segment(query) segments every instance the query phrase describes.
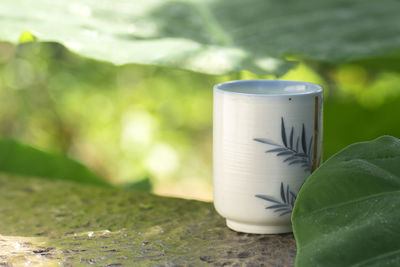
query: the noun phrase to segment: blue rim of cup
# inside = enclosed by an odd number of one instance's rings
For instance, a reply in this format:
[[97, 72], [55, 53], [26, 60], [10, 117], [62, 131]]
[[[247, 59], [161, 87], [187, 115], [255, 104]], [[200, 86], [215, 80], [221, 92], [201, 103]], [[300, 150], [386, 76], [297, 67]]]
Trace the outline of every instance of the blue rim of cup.
[[[323, 89], [320, 85], [313, 83], [308, 82], [296, 81], [273, 79], [253, 79], [249, 80], [237, 80], [229, 81], [217, 84], [214, 87], [214, 91], [230, 94], [247, 96], [266, 97], [277, 97], [300, 96], [309, 96], [318, 95], [322, 93]], [[270, 90], [282, 90], [290, 86], [304, 86], [304, 90], [292, 91], [288, 91], [287, 93], [280, 91], [280, 93], [258, 93], [240, 92], [234, 91], [235, 87], [241, 87], [256, 86], [260, 88], [265, 87], [269, 87]]]

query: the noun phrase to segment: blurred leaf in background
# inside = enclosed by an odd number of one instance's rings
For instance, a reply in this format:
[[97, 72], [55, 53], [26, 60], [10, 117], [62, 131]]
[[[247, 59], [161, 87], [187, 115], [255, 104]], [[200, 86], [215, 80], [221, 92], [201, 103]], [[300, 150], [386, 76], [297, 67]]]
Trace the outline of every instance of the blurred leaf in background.
[[0, 139], [0, 172], [10, 174], [16, 174], [19, 176], [33, 176], [48, 179], [57, 179], [74, 181], [81, 183], [105, 186], [110, 186], [105, 181], [94, 174], [88, 168], [73, 160], [63, 157], [49, 154], [26, 145], [21, 144], [12, 140], [8, 140]]
[[93, 0], [67, 1], [36, 0], [34, 6], [30, 0], [4, 0], [0, 14], [2, 21], [1, 39], [16, 42], [22, 32], [28, 30], [40, 40], [61, 42], [73, 51], [85, 56], [118, 64], [134, 63], [170, 66], [213, 74], [221, 74], [244, 69], [257, 73], [279, 75], [292, 66], [283, 56], [295, 55], [315, 61], [334, 63], [344, 63], [387, 55], [396, 52], [400, 47], [398, 20], [399, 2], [395, 0], [370, 1], [358, 0], [312, 0], [302, 1], [252, 0], [248, 1], [234, 0], [207, 1], [197, 0], [176, 1], [172, 0], [98, 1]]
[[2, 42], [1, 46], [8, 48], [10, 53], [0, 66], [1, 87], [0, 100], [4, 103], [1, 107], [0, 124], [1, 135], [18, 139], [47, 151], [70, 156], [79, 160], [93, 169], [108, 181], [118, 185], [129, 184], [149, 176], [154, 185], [154, 192], [209, 199], [211, 195], [211, 175], [210, 164], [212, 105], [212, 85], [220, 80], [217, 77], [174, 69], [149, 66], [128, 65], [119, 67], [82, 58], [70, 53], [60, 45], [53, 43], [28, 43], [14, 47]]
[[148, 178], [146, 178], [142, 179], [142, 180], [125, 185], [125, 187], [123, 188], [134, 191], [138, 191], [151, 192], [153, 188], [153, 186], [151, 180]]
[[[128, 186], [143, 181], [149, 182], [146, 191], [152, 189], [155, 193], [211, 200], [212, 88], [215, 83], [234, 79], [275, 78], [313, 82], [323, 85], [325, 89], [324, 130], [324, 157], [327, 158], [345, 146], [357, 141], [372, 139], [384, 134], [400, 137], [400, 126], [397, 117], [400, 112], [400, 29], [397, 17], [400, 7], [399, 1], [385, 0], [380, 2], [355, 0], [349, 1], [263, 1], [259, 0], [245, 1], [105, 1], [100, 3], [90, 0], [71, 2], [39, 0], [33, 5], [27, 0], [7, 0], [0, 11], [2, 19], [0, 39], [23, 43], [16, 46], [7, 42], [0, 43], [0, 135], [17, 139], [44, 150], [77, 159], [93, 169], [97, 174], [112, 184]], [[86, 57], [112, 62], [95, 61]], [[118, 66], [112, 64], [137, 63]], [[42, 41], [58, 41], [62, 44]]]

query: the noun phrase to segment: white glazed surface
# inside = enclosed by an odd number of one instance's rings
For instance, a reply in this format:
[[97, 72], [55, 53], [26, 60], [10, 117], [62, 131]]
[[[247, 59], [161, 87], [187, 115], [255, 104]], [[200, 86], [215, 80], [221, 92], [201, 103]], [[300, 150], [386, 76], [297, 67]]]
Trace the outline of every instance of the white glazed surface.
[[307, 147], [314, 132], [315, 122], [315, 98], [318, 97], [318, 132], [317, 153], [316, 160], [320, 159], [322, 138], [322, 92], [316, 93], [298, 93], [291, 91], [275, 94], [265, 91], [261, 93], [253, 92], [245, 94], [214, 89], [213, 167], [214, 187], [214, 204], [218, 212], [228, 220], [228, 227], [238, 231], [253, 233], [273, 233], [290, 232], [290, 213], [282, 216], [274, 209], [265, 209], [275, 204], [255, 196], [258, 195], [265, 195], [281, 202], [281, 186], [283, 185], [286, 193], [287, 186], [296, 195], [310, 172], [298, 164], [289, 165], [284, 159], [288, 156], [277, 156], [277, 153], [265, 152], [278, 147], [255, 141], [256, 138], [266, 138], [282, 146], [282, 118], [285, 125], [285, 132], [289, 140], [292, 127], [294, 144], [299, 136], [301, 141], [303, 123], [306, 135]]

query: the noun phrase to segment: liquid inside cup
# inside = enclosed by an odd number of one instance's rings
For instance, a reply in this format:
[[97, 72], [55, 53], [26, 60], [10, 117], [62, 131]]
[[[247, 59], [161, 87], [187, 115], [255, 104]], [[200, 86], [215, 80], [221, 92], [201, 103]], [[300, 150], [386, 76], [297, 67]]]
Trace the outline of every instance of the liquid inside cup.
[[290, 81], [274, 80], [241, 80], [239, 81], [234, 81], [222, 83], [217, 85], [216, 89], [226, 92], [236, 93], [243, 94], [266, 95], [297, 95], [317, 93], [322, 91], [321, 87], [315, 84], [303, 82]]

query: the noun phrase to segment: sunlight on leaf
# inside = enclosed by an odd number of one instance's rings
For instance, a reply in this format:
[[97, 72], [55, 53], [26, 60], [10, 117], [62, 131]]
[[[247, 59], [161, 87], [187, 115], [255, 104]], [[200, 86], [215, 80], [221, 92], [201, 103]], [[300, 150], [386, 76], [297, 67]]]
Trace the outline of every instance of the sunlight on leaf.
[[37, 39], [32, 33], [26, 30], [27, 31], [22, 32], [22, 33], [19, 39], [18, 43], [24, 43], [36, 41]]
[[[83, 0], [78, 2], [37, 0], [33, 6], [29, 0], [6, 0], [2, 5], [0, 15], [3, 19], [0, 39], [17, 42], [22, 32], [27, 30], [33, 32], [42, 41], [56, 41], [65, 45], [74, 52], [92, 58], [117, 64], [134, 63], [176, 67], [213, 74], [222, 74], [242, 70], [265, 74], [281, 75], [294, 66], [284, 57], [295, 55], [303, 58], [334, 63], [341, 63], [387, 55], [400, 49], [400, 41], [397, 37], [400, 33], [400, 29], [396, 20], [400, 6], [399, 2], [394, 0], [372, 1], [352, 0], [354, 1], [337, 0], [321, 1], [313, 0], [294, 2], [289, 5], [285, 1], [241, 0], [206, 1], [194, 0], [176, 1], [144, 0], [129, 2], [123, 1], [101, 2], [90, 0]], [[22, 40], [31, 40], [25, 36]]]

